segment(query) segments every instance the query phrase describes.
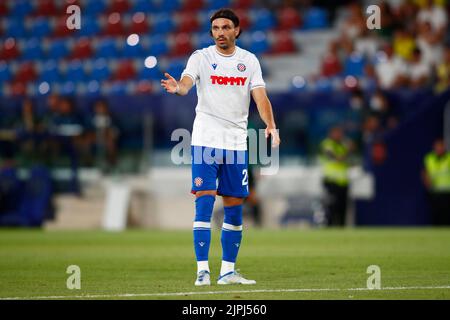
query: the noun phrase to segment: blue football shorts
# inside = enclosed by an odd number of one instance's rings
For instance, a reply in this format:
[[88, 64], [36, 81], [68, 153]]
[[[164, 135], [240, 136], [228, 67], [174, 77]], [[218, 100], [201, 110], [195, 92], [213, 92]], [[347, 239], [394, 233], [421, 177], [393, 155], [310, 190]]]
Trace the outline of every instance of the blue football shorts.
[[218, 195], [244, 198], [249, 195], [248, 184], [248, 151], [227, 150], [200, 146], [191, 146], [192, 174], [192, 187], [191, 192], [195, 194], [197, 191], [216, 190]]

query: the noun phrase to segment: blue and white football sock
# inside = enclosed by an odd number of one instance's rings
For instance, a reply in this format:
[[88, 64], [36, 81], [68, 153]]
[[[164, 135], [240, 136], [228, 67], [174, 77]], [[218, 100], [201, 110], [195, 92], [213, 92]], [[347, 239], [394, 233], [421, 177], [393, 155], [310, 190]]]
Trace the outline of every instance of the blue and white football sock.
[[196, 212], [195, 219], [193, 225], [193, 234], [194, 246], [197, 262], [197, 272], [204, 270], [210, 272], [208, 262], [208, 258], [211, 239], [211, 218], [213, 210], [215, 200], [215, 196], [211, 195], [206, 195], [198, 197], [195, 201], [196, 205]]
[[233, 271], [239, 250], [242, 238], [242, 205], [238, 205], [236, 206], [224, 207], [225, 214], [224, 215], [224, 223], [223, 223], [221, 239], [223, 256], [222, 260], [222, 264], [220, 274], [221, 276]]

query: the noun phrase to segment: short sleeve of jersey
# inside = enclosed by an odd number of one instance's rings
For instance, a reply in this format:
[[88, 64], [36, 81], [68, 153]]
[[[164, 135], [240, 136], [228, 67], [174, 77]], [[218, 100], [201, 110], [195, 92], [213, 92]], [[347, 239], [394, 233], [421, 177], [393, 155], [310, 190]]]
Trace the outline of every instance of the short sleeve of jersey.
[[265, 83], [262, 76], [262, 72], [260, 64], [257, 58], [254, 55], [253, 64], [253, 72], [251, 76], [250, 83], [250, 90], [254, 89], [258, 87], [265, 87]]
[[190, 57], [188, 60], [186, 67], [182, 73], [181, 76], [182, 79], [185, 75], [186, 76], [190, 77], [194, 83], [195, 85], [196, 80], [199, 79], [199, 75], [201, 54], [197, 51], [195, 51]]

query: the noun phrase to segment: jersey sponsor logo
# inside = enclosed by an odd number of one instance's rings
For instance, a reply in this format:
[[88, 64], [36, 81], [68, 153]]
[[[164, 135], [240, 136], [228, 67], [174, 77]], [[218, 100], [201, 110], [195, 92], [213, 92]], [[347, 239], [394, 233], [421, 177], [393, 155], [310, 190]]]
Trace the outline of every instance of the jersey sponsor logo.
[[237, 65], [237, 69], [241, 72], [244, 72], [246, 70], [246, 66], [242, 63], [240, 63]]
[[203, 183], [203, 179], [201, 177], [197, 177], [194, 179], [194, 183], [196, 187], [200, 187]]
[[211, 78], [212, 84], [225, 85], [233, 85], [244, 86], [247, 79], [247, 77], [236, 77], [218, 76], [213, 75], [209, 78]]
[[213, 63], [212, 66], [214, 70], [217, 68], [217, 64], [215, 63]]

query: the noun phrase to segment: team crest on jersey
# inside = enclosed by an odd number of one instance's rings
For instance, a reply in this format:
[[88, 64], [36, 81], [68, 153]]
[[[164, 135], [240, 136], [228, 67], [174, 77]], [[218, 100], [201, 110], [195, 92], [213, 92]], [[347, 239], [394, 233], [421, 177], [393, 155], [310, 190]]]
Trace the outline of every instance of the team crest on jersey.
[[246, 66], [244, 64], [240, 63], [237, 65], [237, 69], [241, 72], [244, 72], [246, 70]]
[[203, 183], [203, 179], [199, 177], [197, 177], [194, 179], [194, 183], [196, 187], [200, 187]]
[[213, 63], [212, 66], [214, 70], [217, 68], [217, 64], [215, 63]]

